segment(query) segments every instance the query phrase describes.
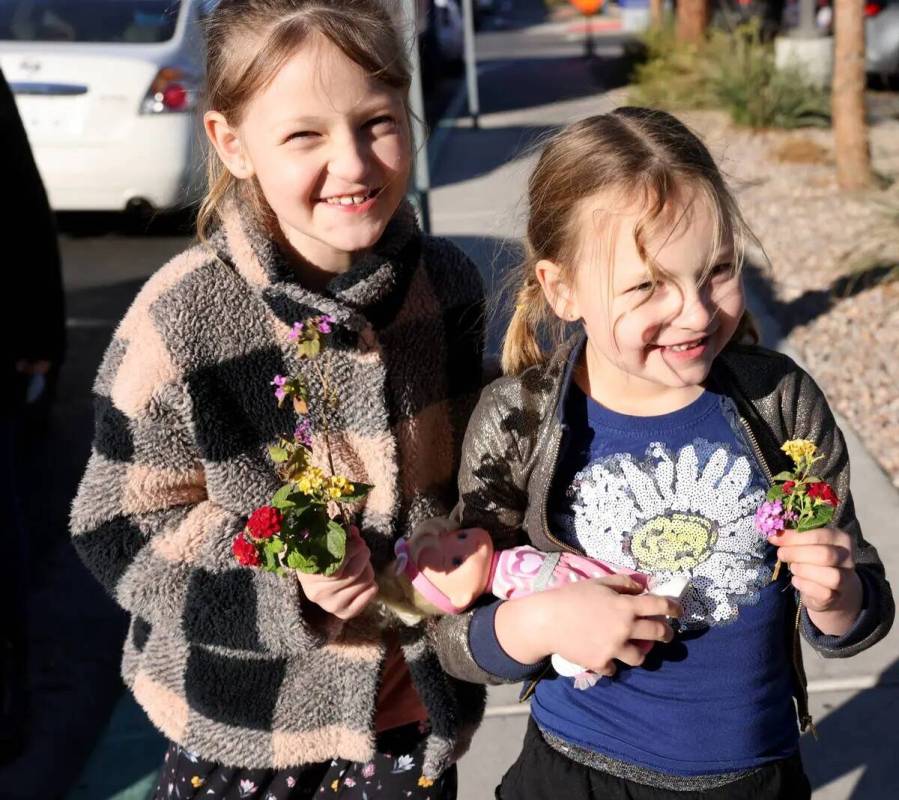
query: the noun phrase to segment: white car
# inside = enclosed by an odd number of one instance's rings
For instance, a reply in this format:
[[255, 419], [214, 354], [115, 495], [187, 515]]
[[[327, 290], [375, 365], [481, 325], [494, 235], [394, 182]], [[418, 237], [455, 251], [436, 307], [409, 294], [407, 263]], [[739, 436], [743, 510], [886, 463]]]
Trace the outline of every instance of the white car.
[[0, 66], [13, 91], [53, 210], [121, 211], [132, 208], [173, 209], [195, 200], [202, 185], [202, 142], [195, 109], [203, 71], [201, 16], [212, 4], [207, 0], [1, 0], [0, 5]]

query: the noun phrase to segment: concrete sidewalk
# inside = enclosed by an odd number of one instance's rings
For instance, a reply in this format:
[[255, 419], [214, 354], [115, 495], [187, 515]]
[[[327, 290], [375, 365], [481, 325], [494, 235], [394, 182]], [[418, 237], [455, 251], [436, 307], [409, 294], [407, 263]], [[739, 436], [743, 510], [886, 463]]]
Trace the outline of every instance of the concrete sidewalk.
[[[434, 233], [452, 238], [481, 266], [487, 284], [496, 292], [503, 272], [514, 264], [525, 213], [526, 180], [536, 158], [525, 151], [558, 125], [610, 109], [627, 101], [621, 92], [606, 91], [620, 73], [621, 40], [610, 36], [598, 42], [599, 61], [591, 67], [578, 56], [580, 47], [561, 31], [545, 25], [538, 29], [515, 32], [516, 41], [501, 42], [503, 34], [482, 34], [478, 45], [495, 57], [481, 64], [482, 129], [470, 130], [465, 119], [446, 119], [431, 141], [435, 188], [431, 197]], [[803, 754], [818, 800], [876, 800], [899, 797], [899, 774], [895, 769], [894, 726], [899, 714], [899, 633], [895, 628], [888, 638], [869, 651], [849, 660], [825, 660], [807, 651], [812, 710], [820, 738], [803, 737]], [[527, 720], [527, 708], [517, 704], [517, 687], [490, 689], [488, 716], [460, 767], [460, 800], [480, 800], [493, 796], [493, 787], [518, 754]], [[863, 528], [882, 554], [889, 575], [899, 575], [899, 540], [892, 535], [899, 517], [899, 495], [850, 430], [845, 427], [853, 464], [853, 491]], [[753, 308], [761, 318], [768, 344], [783, 350], [774, 321], [761, 308]], [[520, 45], [530, 37], [540, 42], [537, 57], [524, 56], [531, 50]], [[490, 346], [497, 349], [501, 322], [493, 323]]]

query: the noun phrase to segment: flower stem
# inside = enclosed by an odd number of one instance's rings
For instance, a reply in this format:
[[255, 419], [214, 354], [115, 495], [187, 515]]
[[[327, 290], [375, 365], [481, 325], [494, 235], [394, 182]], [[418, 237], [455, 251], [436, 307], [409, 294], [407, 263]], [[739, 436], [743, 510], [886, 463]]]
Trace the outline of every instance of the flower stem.
[[771, 580], [772, 584], [777, 581], [779, 576], [782, 564], [783, 563], [778, 559], [774, 568]]

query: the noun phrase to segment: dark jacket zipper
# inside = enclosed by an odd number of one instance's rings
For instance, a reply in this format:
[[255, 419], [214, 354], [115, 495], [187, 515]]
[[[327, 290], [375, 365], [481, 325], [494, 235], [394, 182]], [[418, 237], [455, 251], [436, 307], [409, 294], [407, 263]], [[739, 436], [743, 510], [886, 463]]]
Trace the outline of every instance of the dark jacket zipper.
[[[815, 726], [808, 705], [807, 678], [801, 656], [800, 628], [802, 605], [802, 600], [797, 598], [797, 605], [792, 638], [792, 663], [795, 674], [798, 693], [796, 700], [801, 733], [809, 729], [817, 739]], [[762, 468], [769, 486], [773, 484], [773, 477], [753, 431], [747, 420], [740, 414], [740, 420], [758, 462]]]

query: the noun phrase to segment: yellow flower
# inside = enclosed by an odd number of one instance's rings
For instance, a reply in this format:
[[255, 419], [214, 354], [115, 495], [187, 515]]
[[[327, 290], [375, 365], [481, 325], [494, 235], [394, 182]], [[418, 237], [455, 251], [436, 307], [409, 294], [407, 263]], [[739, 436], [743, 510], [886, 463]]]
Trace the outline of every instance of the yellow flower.
[[815, 444], [809, 440], [799, 439], [787, 441], [781, 448], [798, 466], [803, 459], [810, 460], [814, 458], [817, 449]]
[[320, 490], [324, 484], [325, 476], [321, 469], [317, 467], [309, 466], [304, 470], [296, 481], [298, 489], [303, 493], [308, 495]]
[[328, 492], [329, 496], [333, 499], [337, 499], [341, 497], [343, 493], [339, 487], [332, 486], [328, 488]]
[[331, 787], [332, 791], [337, 792], [339, 787], [339, 779], [335, 779], [331, 784]]
[[205, 782], [204, 779], [198, 776], [193, 776], [191, 779], [191, 784], [194, 789], [199, 788], [204, 785]]
[[418, 786], [424, 788], [428, 788], [434, 785], [434, 780], [426, 777], [423, 774], [418, 781]]

